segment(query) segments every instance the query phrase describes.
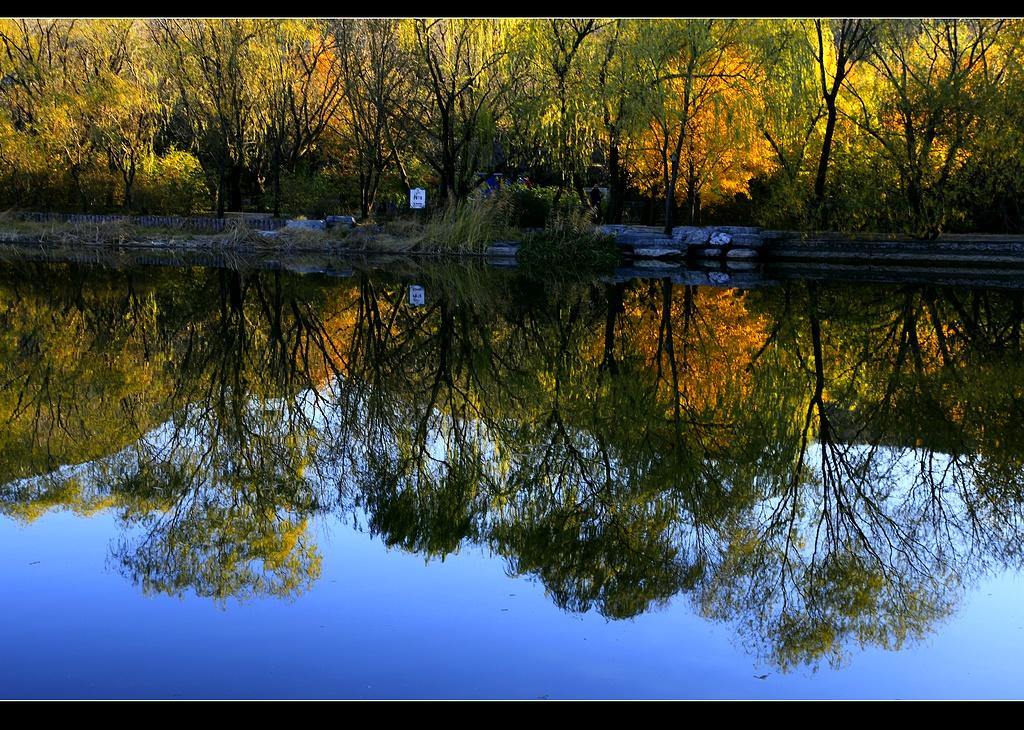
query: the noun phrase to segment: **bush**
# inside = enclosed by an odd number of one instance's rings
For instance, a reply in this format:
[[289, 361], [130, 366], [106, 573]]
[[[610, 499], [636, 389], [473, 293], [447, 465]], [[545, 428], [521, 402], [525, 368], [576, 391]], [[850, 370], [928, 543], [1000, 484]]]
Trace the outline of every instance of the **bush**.
[[781, 169], [768, 174], [757, 176], [749, 182], [751, 219], [753, 224], [771, 229], [782, 229], [803, 230], [812, 228], [813, 200], [811, 194], [814, 181], [802, 176], [796, 180], [792, 179]]
[[153, 156], [147, 159], [139, 173], [134, 186], [133, 205], [136, 213], [157, 215], [192, 215], [209, 210], [211, 197], [201, 165], [197, 158], [190, 153], [173, 149], [161, 156]]
[[590, 207], [581, 202], [573, 191], [565, 190], [556, 205], [555, 200], [558, 188], [554, 187], [529, 187], [519, 183], [509, 185], [502, 189], [499, 198], [508, 211], [508, 221], [510, 225], [522, 228], [539, 228], [544, 227], [558, 229], [572, 228], [577, 229], [590, 224]]
[[[294, 173], [282, 172], [281, 183], [281, 213], [286, 216], [304, 216], [317, 219], [339, 212], [338, 192], [327, 176], [321, 173], [294, 172]], [[268, 189], [264, 195], [269, 208], [272, 204], [272, 191]]]
[[535, 277], [561, 276], [571, 278], [586, 277], [599, 273], [611, 271], [619, 262], [619, 251], [612, 237], [597, 234], [566, 231], [548, 231], [529, 234], [525, 237], [517, 257], [524, 272]]

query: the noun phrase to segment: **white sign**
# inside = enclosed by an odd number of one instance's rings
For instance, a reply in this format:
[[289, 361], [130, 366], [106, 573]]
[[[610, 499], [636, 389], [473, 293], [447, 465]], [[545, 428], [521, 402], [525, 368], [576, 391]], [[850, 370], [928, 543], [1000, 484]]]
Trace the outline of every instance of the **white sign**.
[[421, 188], [415, 188], [410, 190], [410, 208], [415, 209], [421, 209], [425, 208], [426, 202], [426, 190]]
[[409, 305], [413, 307], [422, 306], [424, 305], [424, 290], [422, 286], [416, 285], [411, 285], [409, 289]]

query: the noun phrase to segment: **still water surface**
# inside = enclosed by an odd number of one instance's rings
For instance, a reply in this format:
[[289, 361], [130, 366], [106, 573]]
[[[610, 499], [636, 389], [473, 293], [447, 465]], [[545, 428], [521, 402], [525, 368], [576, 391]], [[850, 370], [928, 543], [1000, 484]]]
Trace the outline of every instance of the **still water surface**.
[[[1022, 697], [1018, 662], [1024, 648], [1024, 588], [1018, 572], [1024, 504], [1024, 367], [1021, 360], [1022, 292], [927, 285], [879, 286], [800, 281], [745, 290], [658, 280], [541, 282], [484, 267], [428, 267], [402, 276], [356, 271], [345, 277], [193, 267], [102, 268], [73, 264], [13, 262], [0, 267], [0, 575], [0, 697]], [[409, 306], [408, 284], [425, 286], [425, 306]]]

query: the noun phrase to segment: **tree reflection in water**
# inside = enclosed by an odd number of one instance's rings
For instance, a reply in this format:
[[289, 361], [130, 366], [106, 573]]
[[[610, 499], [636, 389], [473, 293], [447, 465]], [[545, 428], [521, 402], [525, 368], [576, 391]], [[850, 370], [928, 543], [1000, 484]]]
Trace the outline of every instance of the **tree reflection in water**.
[[26, 522], [53, 508], [117, 512], [126, 529], [111, 547], [112, 563], [145, 591], [223, 599], [299, 595], [319, 578], [321, 558], [308, 526], [317, 515], [334, 514], [364, 522], [391, 547], [441, 559], [472, 543], [504, 557], [511, 574], [536, 576], [560, 608], [626, 619], [685, 596], [702, 615], [732, 623], [749, 647], [781, 668], [841, 660], [853, 646], [897, 647], [922, 636], [954, 610], [967, 587], [991, 570], [1019, 565], [1024, 455], [1021, 293], [927, 287], [863, 287], [800, 283], [746, 292], [679, 285], [668, 279], [621, 283], [537, 281], [472, 266], [426, 268], [417, 273], [429, 296], [425, 307], [411, 309], [403, 280], [365, 272], [340, 280], [263, 271], [172, 269], [97, 270], [65, 264], [8, 264], [0, 282], [0, 510]]

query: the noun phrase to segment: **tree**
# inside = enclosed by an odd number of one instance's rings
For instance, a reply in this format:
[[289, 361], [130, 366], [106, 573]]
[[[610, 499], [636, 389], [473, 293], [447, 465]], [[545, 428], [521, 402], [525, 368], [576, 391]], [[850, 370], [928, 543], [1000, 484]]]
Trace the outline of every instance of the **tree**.
[[151, 30], [179, 92], [175, 111], [187, 120], [194, 140], [202, 140], [198, 147], [203, 165], [211, 168], [216, 182], [218, 215], [222, 217], [225, 210], [241, 210], [244, 176], [259, 147], [264, 127], [266, 104], [263, 82], [266, 78], [265, 49], [275, 46], [267, 37], [272, 27], [270, 21], [259, 20], [225, 19], [221, 20], [161, 20], [152, 22]]
[[413, 20], [406, 30], [416, 82], [414, 93], [405, 106], [404, 113], [410, 124], [417, 132], [417, 150], [438, 176], [440, 201], [464, 199], [470, 193], [479, 165], [491, 161], [496, 126], [505, 104], [502, 66], [507, 54], [504, 21], [484, 19]]
[[815, 55], [816, 35], [812, 26], [803, 21], [777, 21], [760, 21], [752, 27], [753, 88], [756, 92], [749, 95], [755, 109], [757, 129], [769, 146], [775, 162], [774, 168], [758, 184], [758, 222], [771, 227], [804, 227], [808, 221], [804, 214], [811, 212], [814, 170], [809, 168], [809, 158], [825, 109], [819, 86], [818, 69]]
[[542, 128], [546, 129], [548, 137], [546, 146], [551, 150], [553, 165], [559, 176], [556, 203], [565, 188], [573, 188], [582, 202], [587, 202], [580, 175], [589, 161], [593, 143], [593, 117], [590, 110], [592, 103], [585, 75], [593, 71], [594, 61], [589, 52], [593, 44], [592, 39], [604, 26], [593, 19], [553, 19], [533, 24], [535, 62], [539, 68], [540, 89], [546, 92], [542, 98], [538, 112]]
[[68, 178], [76, 206], [83, 211], [100, 201], [96, 199], [113, 198], [113, 186], [108, 178], [104, 179], [102, 162], [120, 174], [124, 197], [130, 200], [135, 173], [148, 150], [156, 124], [157, 107], [151, 78], [141, 61], [140, 39], [135, 21], [21, 21], [6, 21], [0, 31], [7, 63], [3, 99], [15, 129], [27, 137], [35, 153], [56, 160], [56, 179]]
[[637, 61], [648, 92], [648, 110], [664, 193], [664, 231], [670, 235], [673, 229], [676, 204], [676, 190], [686, 143], [697, 119], [708, 111], [729, 85], [737, 82], [743, 75], [745, 63], [738, 51], [744, 26], [739, 20], [703, 20], [645, 21], [645, 46], [639, 49]]
[[133, 190], [137, 175], [147, 157], [152, 154], [154, 139], [161, 122], [162, 106], [159, 100], [158, 84], [152, 70], [137, 65], [132, 69], [130, 78], [105, 73], [96, 83], [100, 87], [96, 92], [97, 123], [94, 131], [98, 147], [105, 151], [110, 166], [120, 174], [122, 183], [122, 206], [127, 213], [133, 209]]
[[826, 121], [814, 184], [814, 197], [819, 210], [819, 222], [827, 225], [828, 219], [824, 208], [827, 173], [838, 116], [838, 98], [840, 90], [854, 66], [868, 55], [872, 47], [875, 27], [872, 21], [848, 19], [830, 21], [830, 26], [826, 26], [826, 21], [818, 20], [813, 21], [817, 41], [815, 56], [818, 69], [821, 97], [826, 109]]
[[333, 28], [325, 21], [278, 21], [274, 26], [274, 41], [270, 67], [270, 87], [267, 123], [267, 131], [273, 187], [273, 212], [276, 217], [281, 214], [281, 169], [294, 172], [299, 164], [312, 155], [337, 118], [346, 97], [343, 50]]
[[409, 94], [407, 53], [400, 48], [398, 35], [401, 24], [397, 20], [375, 19], [364, 21], [346, 20], [340, 22], [337, 28], [346, 113], [341, 121], [339, 133], [355, 152], [359, 182], [361, 216], [366, 219], [373, 208], [384, 173], [392, 165], [396, 166], [407, 191], [411, 187], [402, 159], [406, 146], [402, 141], [405, 131], [400, 126], [401, 99]]
[[857, 124], [877, 142], [886, 161], [895, 168], [906, 209], [905, 220], [916, 234], [933, 237], [941, 231], [950, 215], [950, 188], [971, 153], [973, 139], [1006, 70], [989, 52], [998, 41], [1004, 26], [1002, 21], [921, 20], [889, 23], [881, 30], [869, 60], [876, 73], [863, 93], [857, 95], [859, 106]]
[[644, 128], [648, 122], [645, 105], [647, 101], [641, 69], [635, 62], [636, 55], [643, 46], [644, 38], [643, 27], [635, 21], [619, 19], [602, 25], [595, 33], [592, 66], [584, 94], [597, 100], [599, 107], [596, 113], [599, 120], [592, 122], [598, 141], [602, 147], [608, 178], [609, 196], [605, 212], [605, 223], [622, 223], [627, 190], [631, 179], [637, 171], [637, 158], [641, 153], [641, 141]]

